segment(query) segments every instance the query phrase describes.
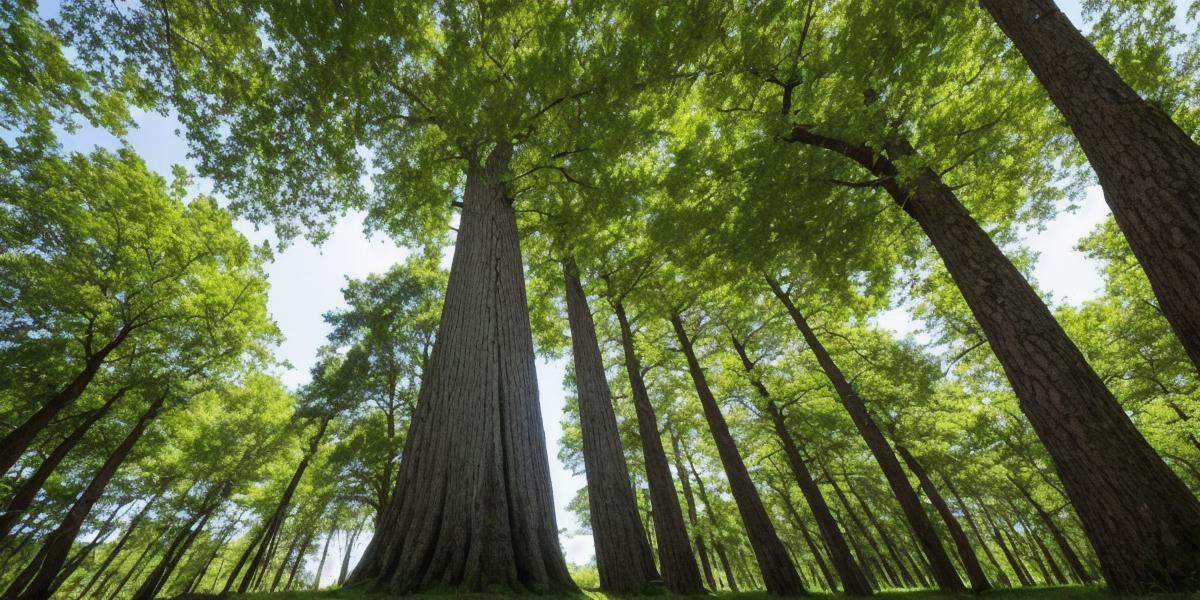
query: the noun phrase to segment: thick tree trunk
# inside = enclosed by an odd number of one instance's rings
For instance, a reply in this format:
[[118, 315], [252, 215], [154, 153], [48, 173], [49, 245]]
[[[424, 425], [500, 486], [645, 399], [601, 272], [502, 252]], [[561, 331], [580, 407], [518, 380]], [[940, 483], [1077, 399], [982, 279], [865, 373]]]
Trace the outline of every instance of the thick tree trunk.
[[703, 592], [703, 585], [690, 544], [680, 505], [658, 427], [657, 420], [642, 375], [642, 369], [633, 338], [633, 332], [621, 299], [613, 297], [610, 301], [620, 324], [626, 371], [629, 378], [637, 419], [651, 501], [655, 537], [663, 579], [667, 590], [677, 594], [693, 594]]
[[930, 168], [922, 169], [914, 178], [902, 180], [891, 160], [916, 154], [904, 140], [895, 141], [885, 157], [863, 145], [855, 145], [796, 127], [790, 139], [840, 152], [874, 173], [898, 205], [920, 225], [932, 243], [980, 325], [1020, 401], [1021, 408], [1048, 451], [1098, 557], [1110, 588], [1119, 592], [1200, 590], [1200, 503], [1146, 441], [1031, 286], [960, 203], [953, 190]]
[[98, 527], [93, 539], [76, 552], [64, 565], [49, 587], [49, 595], [53, 595], [58, 589], [84, 562], [113, 530], [117, 519], [121, 511], [129, 502], [125, 502], [118, 505], [110, 514], [106, 521]]
[[572, 341], [575, 382], [577, 391], [591, 522], [601, 591], [626, 595], [645, 591], [660, 580], [640, 517], [625, 458], [592, 316], [574, 259], [569, 257], [563, 260], [566, 302]]
[[483, 162], [472, 157], [467, 168], [461, 219], [439, 333], [422, 383], [417, 409], [397, 473], [395, 491], [387, 513], [352, 580], [374, 580], [396, 594], [443, 586], [466, 590], [575, 591], [558, 542], [544, 432], [539, 407], [534, 355], [515, 214], [504, 182], [512, 152], [511, 144], [499, 144]]
[[960, 495], [950, 479], [943, 473], [941, 477], [951, 495], [959, 505], [964, 517], [975, 536], [986, 557], [996, 573], [996, 578], [1000, 587], [1006, 588], [1011, 587], [1011, 583], [987, 542], [972, 514], [968, 506]]
[[715, 592], [718, 588], [704, 539], [699, 530], [699, 524], [698, 511], [689, 478], [683, 464], [681, 444], [678, 436], [672, 429], [671, 436], [674, 462], [687, 508], [689, 522], [693, 533], [693, 539], [706, 581], [710, 589]]
[[1200, 370], [1200, 147], [1160, 109], [1140, 97], [1059, 9], [1054, 0], [980, 0], [1022, 55], [1070, 126], [1099, 179], [1107, 204], [1149, 279], [1163, 312], [1194, 364]]
[[51, 452], [42, 462], [34, 473], [14, 491], [0, 519], [0, 540], [4, 540], [23, 515], [50, 476], [67, 455], [79, 442], [95, 423], [107, 414], [113, 405], [127, 392], [128, 388], [122, 388], [107, 399], [101, 407], [90, 412]]
[[788, 294], [773, 277], [767, 276], [767, 281], [775, 295], [785, 307], [838, 394], [842, 403], [881, 469], [907, 520], [924, 554], [929, 561], [939, 589], [946, 591], [963, 591], [963, 585], [920, 501], [890, 446], [868, 411], [864, 402], [820, 341]]
[[51, 587], [68, 556], [83, 523], [115, 474], [145, 430], [150, 421], [154, 419], [166, 398], [165, 393], [154, 400], [122, 441], [112, 452], [94, 476], [82, 494], [72, 506], [61, 524], [47, 536], [42, 548], [31, 562], [10, 585], [3, 597], [7, 599], [28, 600], [43, 599], [49, 596]]
[[964, 531], [943, 497], [937, 489], [928, 473], [904, 445], [896, 444], [895, 449], [905, 463], [916, 477], [927, 498], [941, 517], [947, 528], [954, 543], [974, 592], [981, 592], [992, 588]]
[[778, 536], [729, 430], [728, 425], [711, 391], [680, 316], [675, 313], [670, 319], [687, 361], [689, 372], [701, 402], [706, 420], [714, 440], [734, 498], [767, 589], [770, 593], [787, 596], [802, 594], [804, 590], [797, 573], [795, 566]]
[[16, 463], [32, 443], [38, 434], [48, 426], [51, 421], [60, 411], [69, 406], [82, 395], [108, 357], [128, 336], [132, 329], [124, 326], [111, 341], [86, 359], [84, 367], [74, 379], [53, 395], [32, 415], [0, 441], [0, 476], [6, 474]]
[[803, 460], [793, 437], [786, 425], [786, 421], [782, 411], [759, 376], [754, 371], [755, 364], [750, 358], [742, 341], [731, 334], [732, 344], [753, 387], [762, 399], [797, 484], [801, 490], [818, 526], [822, 539], [829, 550], [831, 560], [840, 577], [847, 595], [856, 596], [872, 595], [871, 587], [851, 554], [849, 547], [838, 526], [819, 487], [814, 480], [808, 467]]

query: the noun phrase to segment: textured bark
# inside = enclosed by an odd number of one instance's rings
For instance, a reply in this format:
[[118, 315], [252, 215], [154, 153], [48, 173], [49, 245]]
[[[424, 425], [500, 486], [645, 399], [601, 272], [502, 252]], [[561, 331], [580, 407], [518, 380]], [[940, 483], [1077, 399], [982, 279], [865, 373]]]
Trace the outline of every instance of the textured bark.
[[812, 330], [806, 319], [793, 302], [787, 292], [774, 278], [767, 276], [767, 281], [773, 292], [787, 310], [825, 374], [837, 392], [842, 404], [880, 467], [908, 522], [925, 556], [929, 561], [937, 586], [944, 591], [960, 591], [964, 589], [958, 575], [895, 454], [867, 409], [865, 403]]
[[897, 204], [920, 225], [932, 243], [985, 334], [1019, 400], [1022, 409], [1050, 455], [1086, 533], [1096, 552], [1109, 587], [1120, 592], [1200, 590], [1200, 503], [1140, 434], [1110, 392], [1031, 286], [966, 210], [950, 187], [930, 168], [921, 169], [912, 179], [901, 179], [891, 160], [916, 153], [904, 140], [893, 140], [885, 156], [864, 145], [855, 145], [796, 127], [790, 139], [840, 152], [872, 172]]
[[1200, 147], [1160, 109], [1139, 96], [1058, 8], [1054, 0], [980, 0], [982, 4], [1016, 46], [1070, 126], [1097, 175], [1107, 204], [1147, 275], [1163, 312], [1195, 366], [1200, 369]]
[[763, 401], [796, 482], [804, 496], [820, 532], [825, 545], [829, 550], [831, 560], [841, 579], [846, 595], [863, 596], [872, 594], [871, 587], [851, 554], [850, 550], [824, 497], [801, 456], [795, 440], [787, 426], [782, 410], [770, 394], [763, 381], [754, 371], [755, 364], [750, 358], [742, 341], [731, 335], [731, 341], [745, 371], [757, 393]]
[[558, 542], [544, 432], [539, 407], [534, 355], [515, 214], [504, 182], [512, 152], [511, 144], [499, 144], [483, 160], [473, 157], [468, 161], [460, 225], [439, 331], [424, 375], [416, 411], [397, 473], [393, 499], [352, 580], [372, 581], [396, 594], [443, 587], [466, 590], [575, 591]]
[[895, 449], [910, 470], [917, 478], [922, 489], [931, 504], [939, 514], [946, 526], [954, 543], [971, 585], [972, 590], [976, 592], [986, 591], [992, 587], [983, 571], [982, 567], [964, 531], [943, 497], [937, 489], [927, 471], [904, 445], [896, 444]]
[[620, 325], [626, 370], [630, 383], [638, 424], [650, 494], [655, 537], [665, 588], [675, 594], [691, 594], [703, 592], [703, 585], [689, 541], [686, 528], [652, 405], [642, 375], [642, 369], [635, 345], [631, 326], [623, 304], [619, 298], [609, 298]]
[[590, 513], [601, 590], [609, 593], [628, 594], [645, 591], [660, 580], [639, 514], [636, 499], [631, 485], [593, 320], [574, 260], [568, 257], [563, 263], [568, 319], [571, 333], [575, 379], [578, 400]]
[[714, 440], [732, 492], [767, 590], [775, 595], [799, 595], [804, 591], [794, 564], [778, 536], [729, 430], [728, 425], [708, 385], [705, 374], [697, 358], [692, 341], [688, 336], [680, 316], [676, 314], [670, 318], [677, 337], [687, 361], [689, 372], [701, 402], [706, 420]]
[[695, 500], [689, 479], [683, 463], [681, 445], [678, 435], [672, 429], [671, 436], [674, 462], [687, 508], [688, 517], [693, 533], [693, 539], [706, 581], [713, 592], [718, 589], [709, 558], [705, 541], [699, 530], [698, 513]]
[[989, 546], [969, 508], [949, 478], [942, 473], [941, 477], [947, 488], [959, 506], [964, 517], [975, 536], [986, 557], [996, 573], [996, 578], [1000, 587], [1011, 587], [1011, 583]]
[[46, 457], [32, 475], [18, 486], [12, 494], [6, 507], [0, 517], [0, 540], [4, 540], [21, 518], [52, 473], [97, 421], [106, 415], [114, 404], [127, 392], [128, 388], [122, 388], [107, 399], [103, 405], [87, 414], [83, 420]]
[[61, 524], [46, 537], [42, 547], [33, 560], [10, 585], [3, 597], [7, 599], [29, 600], [46, 598], [74, 543], [83, 523], [113, 477], [149, 424], [157, 415], [167, 396], [163, 395], [153, 401], [125, 437], [103, 463], [81, 495], [68, 511]]
[[75, 378], [54, 394], [33, 414], [0, 441], [0, 476], [6, 474], [16, 463], [41, 431], [45, 429], [56, 415], [75, 401], [83, 394], [110, 354], [127, 339], [133, 328], [123, 327], [111, 341], [94, 353], [89, 353], [85, 360], [84, 367]]

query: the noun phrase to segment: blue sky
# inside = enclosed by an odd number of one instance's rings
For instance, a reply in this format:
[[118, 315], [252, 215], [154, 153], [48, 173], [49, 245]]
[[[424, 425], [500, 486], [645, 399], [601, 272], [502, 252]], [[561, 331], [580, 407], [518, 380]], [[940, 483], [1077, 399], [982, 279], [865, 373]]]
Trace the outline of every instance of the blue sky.
[[[318, 248], [301, 239], [294, 242], [266, 267], [271, 286], [268, 308], [286, 337], [276, 354], [294, 367], [278, 373], [285, 383], [294, 387], [306, 382], [318, 348], [329, 332], [321, 314], [343, 305], [340, 291], [347, 278], [360, 278], [370, 273], [382, 272], [405, 257], [407, 251], [381, 236], [364, 235], [361, 215], [351, 213], [339, 221], [324, 244]], [[1109, 215], [1098, 188], [1091, 188], [1077, 210], [1059, 215], [1042, 230], [1030, 232], [1023, 238], [1028, 246], [1041, 254], [1034, 272], [1039, 287], [1050, 295], [1055, 303], [1078, 303], [1094, 296], [1102, 283], [1096, 265], [1074, 249], [1075, 243]], [[561, 539], [570, 561], [583, 564], [593, 558], [591, 536], [574, 534], [580, 526], [564, 506], [586, 482], [570, 474], [556, 459], [564, 399], [563, 377], [567, 364], [566, 360], [538, 362], [538, 377], [559, 525], [569, 533]], [[186, 144], [177, 133], [181, 126], [173, 117], [142, 113], [137, 115], [138, 127], [129, 133], [126, 141], [143, 156], [151, 168], [168, 177], [174, 164], [191, 167]], [[112, 148], [120, 143], [110, 135], [89, 128], [65, 138], [66, 149], [86, 151], [97, 145]], [[893, 310], [881, 316], [878, 323], [904, 335], [917, 329], [904, 310]], [[325, 582], [335, 576], [342, 549], [335, 542], [325, 569]], [[254, 241], [273, 239], [266, 230], [260, 231], [247, 222], [239, 222], [238, 228]], [[1058, 3], [1077, 25], [1080, 21], [1078, 0], [1066, 0]], [[207, 182], [197, 181], [197, 191], [211, 189]]]

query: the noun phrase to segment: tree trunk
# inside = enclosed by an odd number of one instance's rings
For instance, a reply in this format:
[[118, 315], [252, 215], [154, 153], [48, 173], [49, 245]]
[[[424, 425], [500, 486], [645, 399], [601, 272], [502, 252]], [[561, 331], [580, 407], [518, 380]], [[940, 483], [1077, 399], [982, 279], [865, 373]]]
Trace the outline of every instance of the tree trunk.
[[117, 336], [98, 351], [87, 358], [83, 369], [73, 380], [53, 395], [32, 415], [0, 441], [0, 476], [6, 474], [16, 463], [32, 443], [38, 434], [48, 426], [51, 421], [60, 411], [69, 406], [83, 394], [107, 358], [127, 337], [132, 330], [129, 326], [119, 331]]
[[92, 553], [112, 531], [117, 518], [128, 502], [123, 502], [116, 507], [105, 522], [101, 524], [92, 540], [85, 545], [67, 560], [50, 585], [47, 595], [53, 595], [58, 589]]
[[562, 262], [572, 343], [575, 381], [577, 391], [591, 522], [601, 590], [612, 594], [627, 595], [645, 591], [660, 580], [641, 520], [629, 476], [592, 316], [574, 259], [569, 257]]
[[760, 377], [754, 371], [754, 362], [750, 358], [742, 341], [731, 334], [732, 344], [753, 387], [765, 403], [765, 407], [784, 452], [796, 482], [801, 490], [817, 524], [826, 548], [829, 549], [831, 561], [838, 573], [847, 595], [856, 596], [865, 596], [873, 594], [870, 585], [856, 562], [819, 487], [815, 482], [808, 467], [803, 460], [793, 437], [787, 426], [784, 415]]
[[964, 531], [924, 468], [904, 445], [896, 444], [895, 449], [910, 470], [917, 478], [926, 496], [939, 514], [946, 526], [954, 543], [974, 592], [981, 592], [992, 588]]
[[150, 421], [154, 419], [166, 398], [165, 393], [154, 400], [122, 441], [112, 452], [94, 476], [84, 492], [72, 506], [61, 524], [47, 536], [42, 548], [31, 562], [10, 585], [4, 595], [6, 599], [29, 600], [46, 598], [55, 579], [62, 567], [84, 521], [110, 481], [144, 432]]
[[363, 524], [361, 523], [354, 528], [348, 537], [342, 561], [338, 579], [338, 586], [344, 585], [348, 577], [350, 562], [354, 544], [362, 531]]
[[321, 556], [312, 587], [313, 590], [319, 590], [324, 567], [328, 554], [330, 543], [333, 537], [333, 531], [330, 531], [326, 538]]
[[1163, 313], [1195, 365], [1200, 370], [1200, 147], [1160, 109], [1139, 96], [1059, 9], [1053, 0], [980, 0], [982, 5], [1014, 44], [1067, 121], [1097, 175], [1112, 213], [1147, 275]]
[[842, 404], [879, 465], [909, 524], [924, 554], [930, 563], [935, 580], [942, 591], [963, 591], [963, 585], [919, 499], [908, 480], [898, 459], [869, 412], [865, 404], [809, 325], [788, 294], [774, 278], [768, 275], [766, 279], [774, 294], [785, 307], [838, 394]]
[[133, 533], [145, 517], [151, 507], [161, 496], [164, 492], [160, 490], [148, 500], [130, 522], [116, 544], [108, 553], [105, 558], [97, 568], [88, 582], [78, 596], [76, 600], [82, 600], [97, 582], [100, 577], [109, 567], [131, 538]]
[[[115, 600], [130, 580], [141, 572], [144, 562], [151, 552], [156, 546], [158, 540], [152, 540], [143, 550], [134, 563], [109, 596], [110, 600]], [[96, 596], [100, 596], [99, 589]]]
[[701, 564], [704, 575], [710, 589], [715, 592], [718, 588], [712, 569], [704, 539], [699, 530], [698, 512], [687, 472], [683, 466], [681, 444], [678, 436], [673, 429], [670, 433], [672, 439], [673, 453], [676, 469], [687, 508], [689, 523], [692, 529], [694, 542]]
[[205, 500], [199, 508], [179, 531], [159, 562], [132, 597], [133, 600], [153, 600], [161, 590], [180, 560], [206, 525], [211, 516], [232, 491], [234, 482], [226, 480], [210, 492], [211, 496]]
[[265, 545], [267, 541], [265, 537], [268, 525], [268, 523], [264, 522], [260, 531], [255, 532], [249, 541], [248, 545], [242, 552], [237, 561], [234, 565], [221, 591], [220, 595], [227, 595], [232, 588], [243, 568], [255, 551], [260, 545]]
[[66, 456], [73, 449], [96, 422], [107, 414], [115, 403], [127, 392], [129, 388], [122, 388], [110, 396], [102, 406], [88, 414], [83, 421], [76, 426], [69, 435], [60, 442], [42, 462], [34, 473], [14, 491], [4, 511], [0, 516], [0, 540], [4, 540], [23, 515], [50, 476]]
[[453, 587], [465, 590], [576, 591], [559, 547], [543, 427], [539, 407], [534, 355], [515, 213], [504, 180], [512, 153], [511, 143], [498, 144], [483, 162], [472, 156], [467, 169], [461, 219], [441, 322], [397, 474], [395, 491], [387, 513], [352, 580], [372, 580], [396, 594], [436, 587]]
[[933, 244], [985, 334], [1021, 403], [1021, 408], [1048, 451], [1098, 557], [1110, 588], [1118, 592], [1200, 590], [1200, 503], [1135, 428], [1132, 422], [1030, 285], [961, 204], [952, 189], [932, 170], [924, 167], [914, 178], [902, 180], [891, 160], [916, 153], [904, 140], [894, 141], [885, 157], [864, 145], [854, 145], [796, 127], [791, 139], [837, 151], [859, 163], [876, 175], [897, 204], [920, 225]]
[[703, 370], [698, 361], [693, 345], [686, 332], [680, 316], [674, 313], [671, 319], [677, 338], [685, 355], [691, 377], [703, 407], [704, 414], [715, 442], [736, 503], [767, 590], [776, 595], [798, 595], [804, 592], [794, 564], [778, 536], [729, 430], [728, 425], [709, 387]]
[[623, 304], [619, 298], [609, 298], [620, 325], [626, 372], [629, 378], [637, 419], [651, 501], [655, 537], [663, 580], [668, 591], [678, 594], [703, 593], [703, 585], [690, 544], [680, 505], [658, 427], [657, 419], [644, 382], [631, 327]]
[[[805, 525], [799, 512], [791, 499], [787, 489], [773, 485], [768, 480], [768, 485], [775, 491], [792, 521], [793, 527], [800, 531], [806, 545], [812, 554], [822, 576], [831, 592], [837, 593], [839, 588], [838, 581], [830, 570], [811, 534]], [[864, 577], [863, 585], [866, 585]]]
[[272, 515], [265, 525], [263, 540], [250, 563], [238, 589], [238, 593], [246, 593], [249, 589], [255, 575], [259, 574], [260, 569], [265, 570], [267, 566], [263, 556], [267, 556], [268, 545], [272, 545], [282, 527], [288, 511], [292, 497], [302, 478], [309, 463], [318, 450], [331, 418], [326, 416], [321, 418], [317, 430], [309, 441], [309, 446], [292, 477]]
[[1011, 583], [989, 546], [978, 525], [970, 511], [968, 506], [960, 496], [957, 490], [949, 478], [941, 474], [942, 479], [952, 496], [959, 505], [964, 517], [976, 538], [990, 564], [994, 569], [999, 586], [1006, 588], [1011, 587]]
[[1016, 550], [1015, 546], [1010, 549], [1010, 545], [1005, 540], [998, 526], [987, 507], [986, 504], [980, 503], [980, 507], [986, 521], [991, 531], [994, 540], [1001, 550], [1017, 578], [1022, 586], [1029, 587], [1035, 585], [1034, 581], [1023, 564], [1016, 555]]
[[919, 576], [920, 566], [910, 561], [906, 561], [888, 530], [866, 501], [853, 487], [849, 487], [850, 495], [854, 497], [859, 505], [865, 518], [878, 535], [894, 565], [898, 569], [900, 577], [908, 587], [919, 587], [917, 580]]
[[1069, 569], [1080, 582], [1090, 582], [1094, 579], [1083, 565], [1078, 556], [1068, 541], [1065, 535], [1055, 522], [1051, 514], [1042, 507], [1033, 497], [1028, 488], [1013, 477], [1008, 478], [1034, 509], [1040, 520], [1047, 528], [1067, 563]]
[[[312, 542], [316, 534], [309, 532], [303, 539], [297, 548], [296, 552], [296, 556], [289, 572], [289, 576], [284, 584], [283, 591], [291, 590], [296, 576], [307, 552], [308, 547]], [[272, 587], [272, 592], [276, 591], [274, 583]]]
[[730, 590], [738, 593], [739, 589], [727, 551], [722, 543], [714, 541], [714, 547], [720, 561], [727, 585]]

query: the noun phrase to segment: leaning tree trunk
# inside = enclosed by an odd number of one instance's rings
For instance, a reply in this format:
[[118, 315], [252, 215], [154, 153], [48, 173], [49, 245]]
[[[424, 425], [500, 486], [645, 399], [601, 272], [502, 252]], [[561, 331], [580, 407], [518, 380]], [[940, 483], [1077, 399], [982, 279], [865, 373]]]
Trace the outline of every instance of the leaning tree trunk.
[[1200, 370], [1200, 148], [1165, 112], [1139, 96], [1059, 9], [1054, 0], [980, 0], [982, 5], [1014, 44], [1069, 124], [1099, 179], [1107, 203], [1147, 276], [1164, 314], [1196, 367]]
[[770, 394], [763, 381], [754, 371], [755, 364], [748, 355], [744, 343], [735, 336], [731, 335], [732, 344], [752, 385], [765, 404], [766, 410], [771, 419], [776, 435], [779, 439], [795, 480], [802, 492], [818, 526], [822, 539], [829, 551], [831, 560], [841, 579], [845, 594], [853, 596], [867, 596], [872, 594], [871, 587], [859, 565], [855, 562], [848, 545], [819, 487], [814, 480], [808, 467], [803, 460], [793, 437], [787, 426], [782, 410]]
[[347, 539], [345, 545], [337, 582], [338, 587], [344, 585], [348, 578], [352, 552], [354, 545], [360, 534], [364, 525], [361, 521], [351, 532], [347, 532]]
[[394, 496], [373, 542], [352, 580], [374, 580], [396, 594], [437, 587], [451, 587], [466, 590], [575, 591], [558, 542], [544, 432], [539, 407], [534, 355], [515, 214], [504, 182], [513, 148], [508, 143], [497, 145], [485, 160], [469, 159], [460, 225], [439, 331], [420, 392], [418, 406], [397, 474]]
[[646, 591], [659, 578], [631, 485], [593, 320], [574, 259], [569, 257], [562, 261], [570, 326], [590, 512], [601, 591], [625, 595]]
[[0, 541], [4, 540], [21, 518], [50, 476], [71, 450], [75, 447], [94, 424], [107, 414], [113, 405], [127, 392], [129, 388], [121, 388], [107, 399], [103, 405], [87, 414], [84, 420], [77, 425], [46, 457], [32, 475], [13, 492], [5, 509], [0, 515]]
[[905, 463], [916, 477], [930, 503], [940, 515], [948, 530], [967, 573], [973, 591], [978, 592], [986, 591], [992, 587], [986, 576], [978, 559], [964, 531], [943, 497], [924, 468], [904, 445], [897, 443], [895, 449]]
[[946, 591], [962, 591], [963, 585], [919, 499], [907, 478], [898, 459], [867, 409], [866, 405], [814, 332], [787, 292], [773, 277], [767, 276], [767, 281], [774, 294], [785, 307], [837, 393], [843, 405], [882, 471], [931, 567], [939, 589]]
[[68, 511], [62, 523], [52, 532], [46, 536], [44, 544], [32, 561], [11, 584], [3, 596], [6, 600], [40, 600], [49, 596], [54, 582], [70, 551], [85, 520], [113, 477], [149, 424], [157, 415], [166, 397], [164, 393], [153, 401], [121, 442], [112, 452], [96, 473], [82, 494]]
[[702, 405], [704, 414], [715, 443], [733, 495], [762, 575], [766, 589], [773, 594], [784, 596], [802, 594], [804, 590], [795, 567], [785, 547], [779, 538], [730, 432], [726, 421], [710, 389], [680, 316], [674, 313], [670, 319], [687, 361], [689, 372]]
[[926, 233], [984, 332], [1020, 402], [1021, 408], [1049, 453], [1099, 559], [1108, 585], [1117, 592], [1200, 590], [1200, 503], [1143, 437], [1028, 282], [966, 210], [953, 191], [931, 168], [922, 168], [911, 179], [903, 179], [891, 160], [916, 154], [905, 140], [893, 140], [885, 156], [864, 145], [855, 145], [796, 126], [790, 139], [841, 153], [869, 170], [898, 204]]
[[676, 471], [679, 477], [680, 486], [687, 508], [688, 518], [693, 534], [693, 539], [705, 579], [711, 590], [715, 592], [718, 588], [714, 575], [705, 540], [699, 528], [699, 518], [695, 500], [687, 474], [683, 464], [681, 443], [677, 434], [672, 430], [670, 434]]
[[16, 463], [32, 443], [38, 434], [48, 426], [56, 415], [80, 397], [88, 387], [110, 354], [126, 340], [132, 329], [128, 326], [121, 329], [112, 340], [85, 360], [84, 367], [74, 378], [61, 389], [48, 398], [44, 404], [20, 425], [0, 439], [0, 476], [6, 474]]
[[689, 541], [680, 505], [659, 431], [656, 416], [645, 385], [631, 327], [623, 304], [619, 299], [609, 299], [620, 325], [626, 372], [629, 378], [637, 418], [652, 509], [652, 518], [664, 585], [670, 592], [678, 594], [695, 594], [703, 591], [703, 585]]
[[982, 533], [967, 504], [960, 495], [950, 479], [942, 472], [941, 477], [946, 487], [959, 506], [964, 518], [967, 522], [989, 562], [994, 569], [999, 586], [1005, 588], [1012, 587], [1006, 574], [988, 545], [985, 537]]
[[1052, 537], [1063, 555], [1073, 575], [1080, 581], [1085, 583], [1092, 582], [1094, 579], [1084, 566], [1063, 532], [1054, 520], [1052, 515], [1036, 501], [1026, 486], [1016, 479], [1010, 476], [1009, 480], [1018, 490], [1036, 512], [1040, 520], [1050, 532]]

